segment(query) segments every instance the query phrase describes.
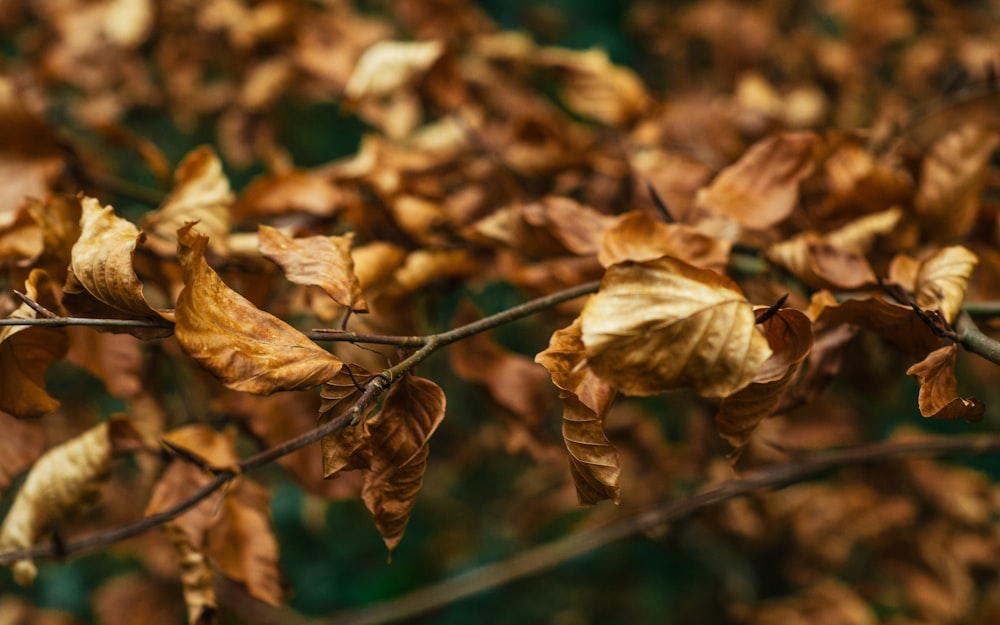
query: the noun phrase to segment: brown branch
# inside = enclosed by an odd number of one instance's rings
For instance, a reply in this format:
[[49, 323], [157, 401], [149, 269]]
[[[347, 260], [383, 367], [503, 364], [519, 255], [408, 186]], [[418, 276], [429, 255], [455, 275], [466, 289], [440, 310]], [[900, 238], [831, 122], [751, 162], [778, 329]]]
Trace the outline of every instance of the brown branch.
[[417, 616], [476, 594], [550, 569], [578, 556], [626, 538], [650, 531], [704, 509], [760, 489], [785, 486], [802, 481], [817, 473], [833, 469], [902, 458], [994, 454], [1000, 453], [1000, 435], [939, 437], [903, 442], [883, 442], [848, 448], [820, 452], [788, 462], [752, 471], [739, 478], [703, 488], [699, 492], [664, 503], [657, 507], [617, 520], [606, 526], [572, 535], [522, 552], [508, 559], [484, 566], [391, 600], [360, 609], [342, 612], [331, 617], [312, 621], [313, 625], [379, 625]]

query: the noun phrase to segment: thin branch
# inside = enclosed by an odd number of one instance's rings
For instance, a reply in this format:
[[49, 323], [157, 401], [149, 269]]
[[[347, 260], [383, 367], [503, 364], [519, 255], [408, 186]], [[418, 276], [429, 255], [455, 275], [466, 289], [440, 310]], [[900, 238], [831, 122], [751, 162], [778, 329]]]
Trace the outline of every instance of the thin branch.
[[51, 318], [8, 318], [0, 319], [0, 326], [45, 326], [50, 327], [85, 326], [103, 328], [154, 328], [169, 329], [174, 327], [173, 323], [165, 320], [145, 319], [127, 319], [123, 320], [111, 319], [103, 319], [72, 317], [53, 317]]
[[968, 313], [962, 312], [956, 319], [955, 326], [956, 340], [963, 348], [984, 358], [1000, 366], [1000, 342], [988, 336], [981, 331]]
[[629, 537], [653, 530], [704, 509], [761, 489], [791, 485], [804, 480], [817, 473], [833, 469], [903, 458], [993, 454], [1000, 453], [1000, 435], [939, 437], [903, 442], [884, 442], [823, 452], [749, 472], [742, 477], [705, 488], [691, 495], [670, 501], [652, 509], [619, 519], [606, 526], [572, 535], [522, 552], [506, 560], [483, 566], [400, 597], [365, 608], [340, 613], [328, 618], [312, 621], [313, 625], [379, 625], [417, 616], [487, 590], [548, 570], [573, 558]]
[[312, 340], [321, 341], [359, 343], [393, 345], [403, 347], [420, 347], [427, 343], [427, 336], [397, 336], [354, 332], [338, 329], [320, 328], [305, 332], [306, 336]]

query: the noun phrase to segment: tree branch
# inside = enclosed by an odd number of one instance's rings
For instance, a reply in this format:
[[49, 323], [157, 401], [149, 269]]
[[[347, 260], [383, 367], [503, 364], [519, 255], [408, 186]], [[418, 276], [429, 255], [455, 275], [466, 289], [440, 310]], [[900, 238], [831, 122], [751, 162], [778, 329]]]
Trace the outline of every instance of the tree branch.
[[654, 508], [617, 520], [606, 526], [572, 535], [522, 552], [506, 560], [486, 565], [394, 599], [360, 609], [342, 612], [331, 617], [310, 621], [314, 625], [377, 625], [417, 616], [476, 594], [555, 567], [573, 558], [623, 539], [649, 531], [704, 509], [764, 488], [785, 486], [803, 481], [816, 473], [838, 468], [903, 458], [995, 454], [1000, 453], [1000, 435], [977, 435], [973, 436], [938, 437], [900, 442], [882, 442], [842, 449], [824, 451], [792, 461], [755, 470], [735, 479], [706, 487], [693, 494], [666, 502]]

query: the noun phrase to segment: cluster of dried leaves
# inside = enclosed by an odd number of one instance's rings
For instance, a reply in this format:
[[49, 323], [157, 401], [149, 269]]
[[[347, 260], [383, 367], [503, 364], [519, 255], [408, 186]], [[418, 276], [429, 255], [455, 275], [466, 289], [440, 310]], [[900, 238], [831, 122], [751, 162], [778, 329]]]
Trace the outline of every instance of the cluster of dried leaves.
[[[0, 30], [11, 33], [22, 55], [0, 73], [0, 265], [6, 285], [0, 311], [6, 319], [87, 318], [80, 326], [8, 325], [0, 328], [0, 491], [31, 466], [0, 531], [0, 552], [24, 549], [73, 527], [75, 513], [104, 494], [104, 526], [171, 510], [206, 489], [229, 485], [163, 525], [176, 556], [164, 557], [162, 537], [144, 542], [150, 568], [181, 579], [191, 624], [209, 621], [218, 607], [211, 577], [221, 573], [271, 605], [284, 599], [265, 486], [242, 474], [244, 445], [272, 449], [327, 422], [346, 425], [314, 445], [275, 455], [304, 489], [323, 497], [361, 496], [390, 550], [400, 542], [427, 465], [429, 440], [445, 416], [445, 395], [436, 383], [409, 370], [437, 347], [426, 307], [452, 285], [505, 281], [534, 296], [599, 279], [601, 287], [582, 308], [562, 305], [570, 319], [534, 361], [471, 332], [451, 350], [453, 371], [486, 390], [506, 451], [530, 453], [559, 485], [568, 452], [572, 490], [583, 505], [610, 499], [638, 509], [672, 493], [675, 480], [709, 479], [737, 464], [781, 463], [808, 448], [861, 442], [871, 435], [857, 411], [825, 390], [838, 375], [859, 386], [896, 385], [904, 372], [919, 382], [918, 412], [928, 418], [980, 421], [986, 406], [959, 393], [955, 372], [959, 345], [986, 354], [992, 345], [970, 339], [964, 300], [1000, 300], [1000, 227], [993, 156], [1000, 141], [994, 66], [1000, 59], [991, 5], [929, 7], [919, 15], [904, 2], [748, 3], [708, 0], [677, 8], [636, 1], [629, 20], [658, 75], [650, 82], [598, 51], [541, 46], [523, 33], [501, 31], [473, 5], [459, 0], [388, 3], [385, 17], [364, 14], [348, 3], [107, 1], [0, 3]], [[735, 605], [729, 616], [741, 623], [876, 622], [872, 604], [890, 606], [894, 623], [993, 621], [1000, 540], [991, 526], [1000, 498], [983, 474], [913, 461], [876, 478], [864, 472], [728, 505], [714, 529], [746, 539], [749, 549], [780, 550], [793, 593], [769, 603]], [[286, 102], [336, 101], [371, 127], [353, 156], [305, 170], [279, 141], [279, 109]], [[129, 145], [170, 191], [137, 225], [115, 214], [100, 183], [111, 174], [81, 137], [49, 122], [57, 104], [80, 129]], [[188, 127], [212, 119], [222, 153], [233, 166], [262, 161], [269, 171], [235, 194], [213, 149], [191, 151], [173, 172], [152, 141], [128, 134], [128, 115], [151, 108]], [[87, 370], [129, 409], [113, 418], [60, 405], [44, 384], [49, 366], [64, 359]], [[690, 437], [672, 445], [638, 405], [615, 398], [657, 395], [688, 388]], [[336, 331], [305, 333], [279, 318], [345, 324], [369, 350], [338, 342], [330, 352], [315, 341], [350, 338]], [[167, 367], [186, 385], [186, 414], [158, 388]], [[705, 441], [697, 425], [707, 405], [729, 450]], [[551, 440], [550, 377], [562, 400], [562, 442]], [[29, 557], [11, 562], [19, 584], [37, 574]], [[557, 485], [541, 494], [543, 510], [566, 501]], [[957, 74], [963, 87], [937, 105], [943, 82]], [[876, 561], [880, 579], [854, 560], [860, 552]], [[130, 505], [106, 503], [115, 489], [128, 489]], [[454, 324], [468, 328], [476, 312], [462, 308]], [[213, 414], [242, 428], [209, 426]], [[132, 470], [113, 460], [134, 454]]]

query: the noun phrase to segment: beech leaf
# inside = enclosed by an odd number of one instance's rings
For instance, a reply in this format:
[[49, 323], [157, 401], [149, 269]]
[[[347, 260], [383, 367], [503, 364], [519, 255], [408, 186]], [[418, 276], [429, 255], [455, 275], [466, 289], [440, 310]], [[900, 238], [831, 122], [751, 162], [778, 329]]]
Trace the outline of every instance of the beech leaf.
[[401, 540], [424, 475], [429, 451], [428, 440], [444, 418], [446, 401], [444, 393], [433, 381], [408, 375], [391, 386], [385, 397], [381, 411], [368, 422], [371, 433], [372, 460], [362, 492], [362, 499], [375, 518], [375, 523], [389, 551], [394, 550]]
[[570, 326], [556, 331], [551, 338], [549, 347], [537, 355], [535, 361], [550, 371], [553, 384], [559, 388], [564, 407], [563, 416], [563, 437], [567, 449], [578, 500], [581, 505], [590, 505], [605, 499], [612, 499], [616, 504], [620, 502], [619, 476], [621, 471], [617, 450], [604, 433], [604, 416], [615, 396], [614, 388], [595, 374], [587, 365], [585, 351], [581, 336], [582, 321], [578, 317]]
[[209, 625], [215, 623], [218, 603], [212, 578], [212, 569], [202, 549], [192, 544], [188, 536], [172, 522], [164, 525], [164, 529], [178, 554], [180, 567], [180, 579], [187, 612], [189, 625]]
[[287, 279], [296, 284], [321, 287], [335, 302], [356, 311], [367, 311], [367, 306], [354, 270], [354, 264], [351, 254], [353, 234], [341, 236], [316, 236], [301, 238], [293, 238], [270, 226], [262, 225], [258, 228], [260, 253], [278, 264], [284, 272]]
[[[368, 469], [371, 461], [368, 426], [364, 418], [366, 415], [359, 415], [358, 423], [348, 426], [321, 439], [321, 445], [323, 460], [323, 478], [336, 477], [341, 470]], [[320, 423], [325, 423], [344, 414], [362, 394], [365, 384], [374, 376], [358, 365], [348, 364], [335, 376], [324, 384], [321, 391], [321, 403], [319, 413]], [[374, 409], [374, 404], [368, 410]]]
[[923, 417], [948, 420], [963, 419], [970, 421], [980, 421], [985, 413], [985, 405], [974, 398], [962, 398], [957, 396], [957, 381], [954, 374], [958, 345], [952, 344], [933, 351], [920, 362], [910, 367], [906, 373], [916, 379], [920, 385], [918, 404]]
[[[0, 551], [31, 548], [38, 538], [59, 525], [65, 519], [92, 502], [111, 467], [112, 456], [117, 453], [134, 450], [138, 444], [138, 435], [126, 420], [112, 418], [51, 449], [41, 456], [32, 468], [17, 495], [0, 529]], [[18, 560], [11, 565], [15, 581], [22, 586], [30, 586], [38, 573], [32, 559]]]
[[604, 267], [628, 260], [637, 261], [653, 260], [662, 256], [672, 256], [695, 266], [722, 270], [728, 262], [731, 244], [727, 241], [710, 237], [685, 224], [659, 222], [649, 215], [640, 211], [631, 211], [619, 217], [616, 222], [605, 230], [601, 238], [598, 259]]
[[206, 237], [192, 230], [192, 223], [178, 230], [180, 246], [178, 256], [184, 271], [184, 287], [177, 300], [175, 334], [184, 351], [212, 373], [231, 389], [265, 395], [278, 391], [302, 389], [314, 386], [332, 378], [341, 368], [342, 362], [283, 321], [255, 307], [250, 301], [228, 288], [205, 260]]
[[733, 394], [752, 382], [759, 368], [772, 355], [766, 339], [756, 328], [753, 309], [734, 282], [713, 271], [694, 267], [670, 256], [650, 261], [621, 263], [608, 268], [598, 293], [591, 298], [582, 314], [582, 338], [589, 365], [599, 376], [626, 394], [643, 396], [691, 386], [702, 396], [725, 396]]
[[937, 251], [921, 263], [916, 276], [914, 288], [917, 305], [926, 310], [939, 310], [947, 321], [954, 322], [962, 304], [971, 274], [978, 263], [976, 255], [963, 246], [950, 246]]

